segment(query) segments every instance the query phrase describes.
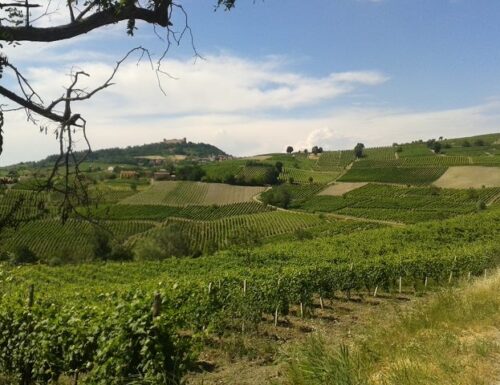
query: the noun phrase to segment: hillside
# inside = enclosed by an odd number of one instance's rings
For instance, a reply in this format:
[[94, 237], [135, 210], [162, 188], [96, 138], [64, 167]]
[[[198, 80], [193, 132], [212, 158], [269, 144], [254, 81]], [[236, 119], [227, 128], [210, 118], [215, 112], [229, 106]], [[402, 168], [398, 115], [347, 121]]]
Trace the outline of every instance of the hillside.
[[[188, 157], [201, 158], [207, 158], [213, 156], [222, 156], [227, 155], [224, 151], [210, 144], [188, 142], [184, 140], [165, 140], [161, 142], [141, 145], [129, 146], [125, 148], [110, 148], [92, 151], [86, 158], [87, 162], [92, 162], [116, 164], [137, 164], [137, 157], [170, 157], [174, 155], [184, 155]], [[40, 161], [33, 163], [33, 167], [50, 167], [57, 160], [57, 155], [52, 155]]]
[[[351, 150], [280, 154], [235, 159], [181, 160], [171, 167], [170, 180], [156, 180], [154, 172], [168, 165], [156, 154], [178, 148], [213, 148], [189, 143], [161, 143], [123, 153], [155, 160], [131, 167], [108, 167], [112, 149], [84, 174], [91, 182], [86, 191], [90, 203], [81, 202], [63, 225], [58, 214], [66, 199], [60, 192], [36, 192], [29, 169], [15, 181], [11, 179], [0, 191], [0, 341], [0, 350], [8, 346], [20, 358], [37, 351], [31, 362], [39, 368], [57, 368], [51, 375], [66, 383], [78, 373], [90, 384], [107, 377], [99, 368], [127, 372], [123, 375], [135, 380], [138, 367], [161, 368], [166, 364], [157, 349], [165, 348], [180, 367], [175, 380], [189, 379], [189, 384], [218, 384], [226, 374], [234, 384], [256, 385], [280, 380], [277, 369], [281, 344], [303, 340], [312, 329], [339, 336], [339, 328], [362, 327], [367, 314], [393, 305], [399, 309], [418, 297], [486, 275], [500, 264], [500, 251], [498, 247], [500, 211], [500, 147], [497, 134], [482, 137], [424, 141], [365, 149], [359, 157]], [[0, 384], [5, 373], [8, 383], [26, 369], [22, 363], [0, 354]], [[35, 373], [38, 384], [56, 383], [43, 374], [47, 369]], [[26, 309], [26, 297], [33, 286], [36, 296], [32, 308]], [[123, 341], [137, 341], [122, 350]], [[159, 313], [151, 317], [152, 302]], [[133, 356], [133, 366], [123, 366]], [[308, 366], [307, 357], [297, 357]]]

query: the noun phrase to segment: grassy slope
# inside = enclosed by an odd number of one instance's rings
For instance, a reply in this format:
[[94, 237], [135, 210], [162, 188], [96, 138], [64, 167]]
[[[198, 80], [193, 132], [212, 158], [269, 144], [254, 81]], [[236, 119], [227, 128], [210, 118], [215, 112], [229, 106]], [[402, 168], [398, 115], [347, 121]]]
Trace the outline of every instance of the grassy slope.
[[414, 385], [418, 384], [451, 385], [495, 384], [500, 375], [499, 355], [500, 351], [500, 272], [485, 280], [480, 280], [471, 285], [465, 284], [460, 288], [444, 291], [427, 301], [422, 301], [399, 316], [389, 311], [390, 317], [381, 312], [373, 313], [371, 327], [364, 328], [344, 345], [339, 345], [337, 341], [330, 341], [328, 335], [312, 337], [306, 344], [298, 346], [290, 356], [287, 373], [288, 384], [298, 385], [321, 384], [361, 384]]

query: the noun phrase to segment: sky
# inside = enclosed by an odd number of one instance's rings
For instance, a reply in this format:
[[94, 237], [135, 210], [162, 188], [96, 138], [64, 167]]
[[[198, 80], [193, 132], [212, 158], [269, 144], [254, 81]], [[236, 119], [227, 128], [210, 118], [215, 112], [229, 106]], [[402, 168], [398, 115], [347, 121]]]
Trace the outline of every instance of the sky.
[[[88, 135], [93, 149], [157, 142], [165, 138], [186, 138], [190, 141], [212, 143], [232, 155], [242, 156], [284, 151], [288, 144], [299, 150], [317, 145], [327, 149], [351, 148], [359, 141], [370, 147], [420, 139], [463, 136], [500, 131], [500, 2], [496, 0], [255, 0], [237, 0], [236, 8], [228, 12], [214, 9], [215, 0], [178, 0], [187, 13], [196, 51], [202, 57], [195, 57], [189, 34], [185, 34], [179, 46], [172, 46], [162, 61], [162, 73], [158, 75], [145, 57], [138, 63], [138, 54], [123, 63], [112, 86], [87, 101], [75, 103], [73, 110], [84, 115], [88, 122]], [[70, 71], [84, 69], [90, 76], [81, 86], [90, 87], [103, 81], [129, 49], [140, 46], [148, 48], [155, 63], [166, 47], [164, 30], [140, 22], [134, 37], [127, 36], [124, 22], [70, 40], [53, 43], [23, 43], [16, 47], [7, 46], [2, 50], [21, 70], [46, 101], [58, 98], [68, 84]], [[47, 133], [26, 120], [25, 113], [18, 111], [6, 115], [4, 149], [0, 157], [0, 165], [40, 159], [59, 150], [52, 126], [41, 118], [40, 123], [48, 127]], [[52, 0], [52, 15], [39, 21], [39, 26], [66, 22], [68, 17], [63, 0]], [[175, 9], [173, 29], [180, 31], [184, 24], [184, 15]], [[12, 86], [12, 79], [5, 75], [1, 82]]]

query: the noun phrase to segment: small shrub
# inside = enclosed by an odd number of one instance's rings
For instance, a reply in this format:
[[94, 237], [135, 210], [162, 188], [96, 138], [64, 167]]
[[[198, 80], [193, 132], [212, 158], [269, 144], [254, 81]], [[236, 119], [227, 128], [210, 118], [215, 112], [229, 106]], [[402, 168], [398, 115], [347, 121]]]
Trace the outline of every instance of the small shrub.
[[311, 232], [306, 230], [306, 229], [299, 228], [294, 232], [294, 236], [299, 240], [313, 239], [313, 236]]
[[29, 264], [33, 264], [37, 262], [38, 262], [38, 258], [34, 252], [27, 246], [23, 245], [18, 247], [12, 256], [11, 261], [12, 264], [16, 265]]

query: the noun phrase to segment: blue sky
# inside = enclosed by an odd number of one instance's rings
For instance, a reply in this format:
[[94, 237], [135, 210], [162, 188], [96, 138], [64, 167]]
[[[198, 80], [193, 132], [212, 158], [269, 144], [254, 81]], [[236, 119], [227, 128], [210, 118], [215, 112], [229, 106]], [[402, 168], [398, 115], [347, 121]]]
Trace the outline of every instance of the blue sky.
[[[232, 12], [214, 11], [215, 0], [183, 0], [183, 5], [188, 14], [197, 49], [205, 59], [194, 61], [189, 39], [168, 53], [162, 67], [178, 79], [161, 78], [167, 96], [159, 92], [155, 78], [145, 63], [137, 67], [135, 61], [127, 63], [120, 72], [115, 86], [80, 107], [89, 120], [89, 134], [94, 148], [150, 142], [169, 137], [187, 136], [189, 140], [210, 142], [235, 155], [244, 155], [280, 151], [289, 143], [299, 148], [317, 144], [327, 148], [348, 148], [360, 140], [369, 145], [381, 145], [399, 141], [441, 136], [447, 137], [499, 131], [500, 117], [500, 2], [491, 0], [318, 0], [306, 2], [295, 0], [240, 0]], [[26, 44], [6, 52], [12, 60], [19, 64], [38, 88], [52, 97], [57, 96], [68, 80], [65, 76], [76, 65], [92, 74], [90, 83], [106, 77], [115, 62], [130, 48], [140, 44], [149, 48], [156, 57], [164, 50], [164, 43], [153, 33], [152, 28], [141, 24], [134, 38], [126, 37], [124, 23], [106, 28], [105, 33], [94, 32], [74, 41], [48, 45]], [[55, 151], [58, 143], [50, 135], [42, 136], [18, 114], [10, 117], [6, 131], [6, 150], [0, 158], [0, 164], [39, 158]], [[59, 5], [58, 11], [46, 24], [58, 22], [66, 17], [64, 7]], [[179, 14], [175, 21], [178, 26], [183, 16]]]

